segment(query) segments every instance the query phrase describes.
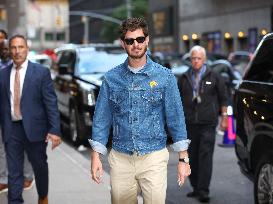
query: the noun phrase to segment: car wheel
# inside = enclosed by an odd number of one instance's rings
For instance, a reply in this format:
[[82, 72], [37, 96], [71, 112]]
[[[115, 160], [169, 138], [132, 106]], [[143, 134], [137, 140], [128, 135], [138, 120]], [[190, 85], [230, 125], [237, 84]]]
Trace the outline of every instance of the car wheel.
[[254, 185], [254, 189], [255, 203], [258, 204], [273, 204], [273, 161], [272, 156], [267, 156], [269, 157], [264, 157], [259, 164], [258, 167], [255, 177]]
[[73, 143], [73, 144], [77, 145], [79, 141], [78, 132], [77, 121], [76, 112], [74, 107], [72, 107], [70, 111], [70, 118], [69, 122], [70, 121], [69, 125], [70, 133], [70, 138]]

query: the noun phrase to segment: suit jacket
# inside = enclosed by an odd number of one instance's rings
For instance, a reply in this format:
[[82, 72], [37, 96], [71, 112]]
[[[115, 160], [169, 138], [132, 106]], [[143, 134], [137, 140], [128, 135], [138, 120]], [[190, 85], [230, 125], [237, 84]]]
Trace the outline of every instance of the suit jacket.
[[[51, 78], [50, 71], [46, 68], [37, 63], [33, 63], [29, 61], [24, 81], [23, 86], [20, 105], [23, 121], [23, 125], [27, 138], [32, 142], [36, 142], [45, 140], [47, 133], [49, 133], [61, 136], [60, 127], [60, 119], [59, 112], [57, 106], [57, 98], [54, 89], [53, 83]], [[10, 100], [10, 77], [12, 66], [11, 65], [5, 69], [0, 70], [0, 115], [2, 130], [3, 138], [4, 142], [8, 142], [9, 139], [12, 132], [11, 105]]]

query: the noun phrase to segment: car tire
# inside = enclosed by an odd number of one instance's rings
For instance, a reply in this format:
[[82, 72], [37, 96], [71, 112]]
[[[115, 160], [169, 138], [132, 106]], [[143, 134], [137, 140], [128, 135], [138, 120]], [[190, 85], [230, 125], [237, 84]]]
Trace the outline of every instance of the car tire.
[[254, 187], [255, 204], [263, 204], [267, 203], [269, 204], [273, 203], [273, 155], [269, 155], [264, 157], [263, 157], [261, 161], [259, 162], [257, 170], [255, 174]]
[[73, 144], [76, 146], [80, 144], [79, 131], [78, 123], [77, 120], [77, 116], [76, 109], [73, 107], [71, 107], [70, 112], [69, 129], [70, 138]]

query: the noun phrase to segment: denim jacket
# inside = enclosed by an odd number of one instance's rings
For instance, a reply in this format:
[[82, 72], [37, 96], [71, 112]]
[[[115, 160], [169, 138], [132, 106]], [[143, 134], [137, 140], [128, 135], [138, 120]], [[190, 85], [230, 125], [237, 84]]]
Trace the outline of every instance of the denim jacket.
[[128, 67], [128, 59], [122, 64], [107, 72], [104, 78], [97, 101], [95, 112], [93, 119], [92, 133], [92, 137], [89, 141], [93, 150], [105, 155], [107, 152], [106, 146], [108, 139], [110, 127], [113, 126], [113, 133], [112, 148], [117, 151], [131, 155], [135, 153], [142, 155], [166, 148], [167, 135], [164, 128], [166, 123], [174, 143], [171, 147], [176, 151], [186, 151], [190, 142], [187, 137], [184, 114], [176, 79], [171, 71], [154, 62], [147, 56], [147, 63], [139, 72], [135, 73], [131, 72]]

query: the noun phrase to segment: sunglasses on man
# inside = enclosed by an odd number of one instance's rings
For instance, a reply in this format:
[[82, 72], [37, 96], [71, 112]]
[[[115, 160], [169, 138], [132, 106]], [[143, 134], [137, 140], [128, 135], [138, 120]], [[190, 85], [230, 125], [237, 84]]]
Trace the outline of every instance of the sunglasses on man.
[[128, 45], [132, 45], [133, 44], [135, 40], [139, 43], [143, 43], [145, 41], [146, 37], [144, 36], [139, 36], [141, 37], [133, 38], [125, 38], [123, 41]]

